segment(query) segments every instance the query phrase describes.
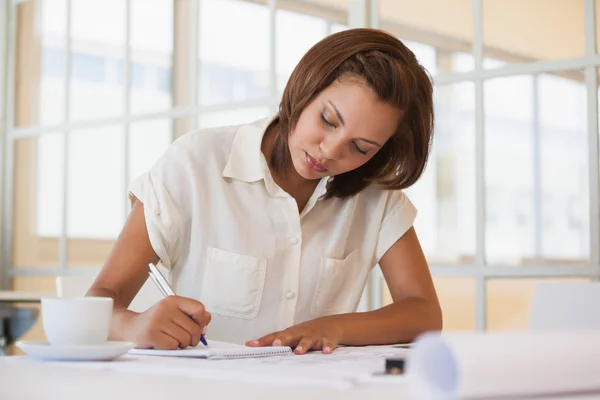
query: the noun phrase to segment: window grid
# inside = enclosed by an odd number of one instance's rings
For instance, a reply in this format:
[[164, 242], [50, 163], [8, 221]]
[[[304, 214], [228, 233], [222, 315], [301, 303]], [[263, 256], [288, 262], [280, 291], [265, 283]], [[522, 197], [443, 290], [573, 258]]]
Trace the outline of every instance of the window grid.
[[14, 178], [12, 173], [14, 169], [14, 141], [11, 136], [12, 129], [14, 125], [14, 99], [15, 87], [14, 83], [15, 73], [16, 31], [16, 6], [6, 2], [6, 17], [7, 22], [5, 25], [7, 51], [5, 53], [8, 58], [5, 63], [7, 71], [6, 71], [4, 84], [5, 90], [5, 125], [3, 141], [4, 147], [4, 159], [3, 200], [2, 237], [1, 235], [2, 243], [0, 243], [2, 268], [0, 268], [2, 275], [2, 288], [6, 289], [10, 287], [11, 258], [12, 234], [12, 204], [14, 183]]
[[[6, 120], [6, 110], [8, 97], [7, 93], [8, 89], [6, 85], [7, 65], [5, 58], [7, 51], [6, 47], [8, 40], [7, 36], [8, 32], [8, 12], [9, 8], [7, 2], [3, 2], [0, 6], [0, 26], [7, 27], [0, 30], [0, 157], [4, 158], [5, 154], [7, 133], [8, 124]], [[11, 232], [4, 232], [4, 220], [5, 216], [3, 207], [0, 207], [0, 289], [4, 284], [4, 278], [7, 274], [2, 267], [4, 264], [2, 254], [4, 250], [3, 244], [5, 239]], [[5, 163], [0, 161], [0, 205], [3, 204], [5, 181]]]
[[[125, 33], [124, 56], [124, 115], [127, 116], [131, 115], [131, 35], [131, 23], [132, 19], [131, 14], [132, 7], [131, 0], [126, 0]], [[129, 187], [130, 167], [130, 133], [131, 123], [125, 120], [123, 136], [125, 161], [123, 166], [125, 175], [123, 193], [127, 193]], [[129, 207], [128, 196], [124, 196], [124, 215], [127, 215], [129, 211]], [[66, 262], [64, 265], [60, 264], [65, 268], [67, 268]], [[66, 196], [67, 191], [64, 191], [64, 195]], [[68, 7], [70, 8], [70, 3]]]
[[[584, 57], [561, 60], [541, 61], [523, 64], [508, 64], [500, 68], [487, 70], [482, 68], [482, 0], [473, 0], [473, 35], [472, 52], [474, 59], [474, 70], [462, 73], [441, 73], [433, 79], [438, 86], [462, 82], [474, 82], [475, 98], [476, 169], [476, 255], [474, 265], [431, 265], [432, 274], [437, 277], [472, 277], [476, 279], [476, 329], [485, 329], [487, 315], [486, 304], [486, 281], [491, 278], [586, 277], [597, 280], [600, 276], [600, 238], [599, 193], [597, 68], [600, 64], [600, 55], [596, 54], [595, 0], [583, 0], [585, 5], [585, 27], [586, 53]], [[484, 121], [483, 86], [485, 81], [493, 78], [520, 75], [532, 75], [584, 68], [587, 93], [587, 124], [589, 151], [590, 227], [590, 260], [587, 265], [533, 266], [508, 267], [501, 265], [489, 265], [485, 259], [485, 196]], [[96, 274], [99, 268], [67, 266], [67, 217], [68, 167], [65, 156], [62, 213], [63, 225], [59, 244], [60, 268], [34, 266], [15, 268], [11, 265], [13, 176], [15, 142], [20, 139], [40, 136], [52, 132], [62, 131], [65, 135], [64, 148], [67, 156], [69, 132], [84, 127], [122, 124], [125, 128], [125, 183], [129, 183], [129, 127], [133, 122], [163, 118], [191, 117], [193, 128], [197, 126], [197, 116], [207, 112], [264, 105], [274, 108], [278, 105], [276, 66], [275, 12], [278, 0], [267, 0], [270, 16], [270, 42], [269, 57], [270, 89], [268, 97], [255, 100], [205, 106], [199, 106], [197, 84], [199, 73], [192, 74], [192, 105], [183, 107], [173, 106], [170, 110], [132, 116], [130, 110], [131, 6], [131, 0], [127, 0], [125, 59], [124, 116], [70, 123], [69, 108], [70, 94], [71, 0], [67, 0], [67, 20], [65, 82], [65, 123], [52, 126], [14, 127], [14, 91], [16, 31], [16, 9], [18, 2], [6, 2], [7, 23], [5, 27], [7, 51], [1, 55], [8, 54], [7, 70], [4, 76], [6, 92], [3, 146], [6, 156], [0, 169], [3, 174], [2, 231], [0, 235], [2, 255], [0, 273], [3, 288], [8, 289], [12, 276], [56, 276], [68, 269], [70, 274]], [[349, 13], [354, 13], [352, 21], [362, 21], [373, 26], [379, 26], [377, 0], [351, 1]], [[198, 0], [192, 0], [194, 11], [191, 16], [192, 36], [190, 43], [192, 71], [198, 71], [198, 20], [197, 16]], [[533, 119], [539, 118], [539, 103], [535, 95]], [[381, 285], [371, 284], [372, 295], [381, 295]], [[534, 77], [534, 87], [538, 83]]]
[[[590, 221], [590, 263], [598, 265], [598, 273], [594, 280], [600, 279], [600, 217], [599, 210], [600, 206], [599, 191], [600, 175], [598, 128], [598, 98], [597, 91], [598, 83], [596, 66], [587, 66], [584, 71], [587, 94], [587, 114], [588, 118], [587, 123], [589, 159], [589, 181], [590, 211], [589, 215]], [[585, 32], [585, 54], [589, 57], [593, 56], [596, 52], [596, 33], [597, 29], [596, 22], [595, 0], [585, 0], [584, 7], [585, 22], [584, 26]]]
[[68, 175], [69, 169], [69, 146], [72, 129], [69, 125], [71, 118], [70, 114], [71, 98], [71, 81], [70, 77], [71, 73], [72, 27], [72, 0], [66, 0], [67, 4], [66, 11], [65, 57], [64, 85], [65, 95], [64, 120], [66, 125], [64, 132], [63, 150], [64, 158], [62, 174], [63, 176], [62, 201], [61, 216], [62, 221], [61, 232], [59, 239], [59, 268], [65, 272], [68, 267], [67, 263], [68, 249], [68, 199], [69, 179]]

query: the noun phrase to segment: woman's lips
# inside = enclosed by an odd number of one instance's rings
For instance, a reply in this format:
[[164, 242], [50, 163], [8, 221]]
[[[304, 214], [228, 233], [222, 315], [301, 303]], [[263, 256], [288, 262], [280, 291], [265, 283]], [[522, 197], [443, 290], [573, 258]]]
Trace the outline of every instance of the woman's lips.
[[321, 164], [317, 162], [318, 161], [307, 153], [306, 154], [306, 162], [310, 168], [319, 173], [327, 172], [327, 168]]

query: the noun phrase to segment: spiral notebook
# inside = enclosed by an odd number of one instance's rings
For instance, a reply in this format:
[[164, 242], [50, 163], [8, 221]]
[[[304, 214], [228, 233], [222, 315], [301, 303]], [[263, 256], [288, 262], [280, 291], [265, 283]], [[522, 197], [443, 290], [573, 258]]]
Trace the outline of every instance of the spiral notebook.
[[250, 358], [277, 356], [283, 356], [292, 354], [292, 349], [288, 346], [249, 347], [225, 342], [210, 340], [209, 347], [200, 344], [196, 347], [189, 347], [185, 349], [168, 350], [152, 349], [141, 349], [135, 348], [129, 351], [129, 354], [137, 355], [156, 356], [179, 357], [213, 359], [227, 359]]

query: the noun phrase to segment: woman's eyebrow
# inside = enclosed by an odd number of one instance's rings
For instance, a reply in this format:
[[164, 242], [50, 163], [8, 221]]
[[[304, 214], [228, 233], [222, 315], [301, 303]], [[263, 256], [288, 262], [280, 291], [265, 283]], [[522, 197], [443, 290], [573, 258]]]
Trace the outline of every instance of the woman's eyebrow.
[[345, 123], [343, 118], [341, 114], [335, 105], [329, 100], [328, 101], [328, 102], [333, 108], [336, 114], [342, 125], [343, 126], [345, 126]]
[[[328, 101], [328, 102], [333, 108], [336, 114], [342, 125], [342, 126], [346, 126], [344, 124], [344, 120], [341, 114], [337, 108], [334, 104], [334, 103], [329, 100]], [[358, 140], [361, 140], [365, 142], [373, 145], [380, 148], [383, 146], [374, 141], [368, 139], [362, 138], [358, 138]]]
[[368, 143], [378, 147], [381, 148], [382, 146], [378, 143], [374, 141], [367, 139], [362, 138], [358, 138], [358, 140], [361, 140]]

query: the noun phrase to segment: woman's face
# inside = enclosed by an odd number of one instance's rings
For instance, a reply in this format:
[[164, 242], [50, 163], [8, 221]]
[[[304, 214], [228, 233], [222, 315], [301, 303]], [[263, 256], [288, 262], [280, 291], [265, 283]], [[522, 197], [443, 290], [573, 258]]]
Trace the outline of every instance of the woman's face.
[[396, 131], [401, 114], [398, 109], [379, 100], [373, 90], [360, 81], [345, 79], [334, 83], [320, 93], [303, 111], [289, 138], [289, 147], [294, 167], [298, 174], [305, 179], [319, 179], [325, 176], [335, 176], [355, 169], [363, 165], [374, 156]]

